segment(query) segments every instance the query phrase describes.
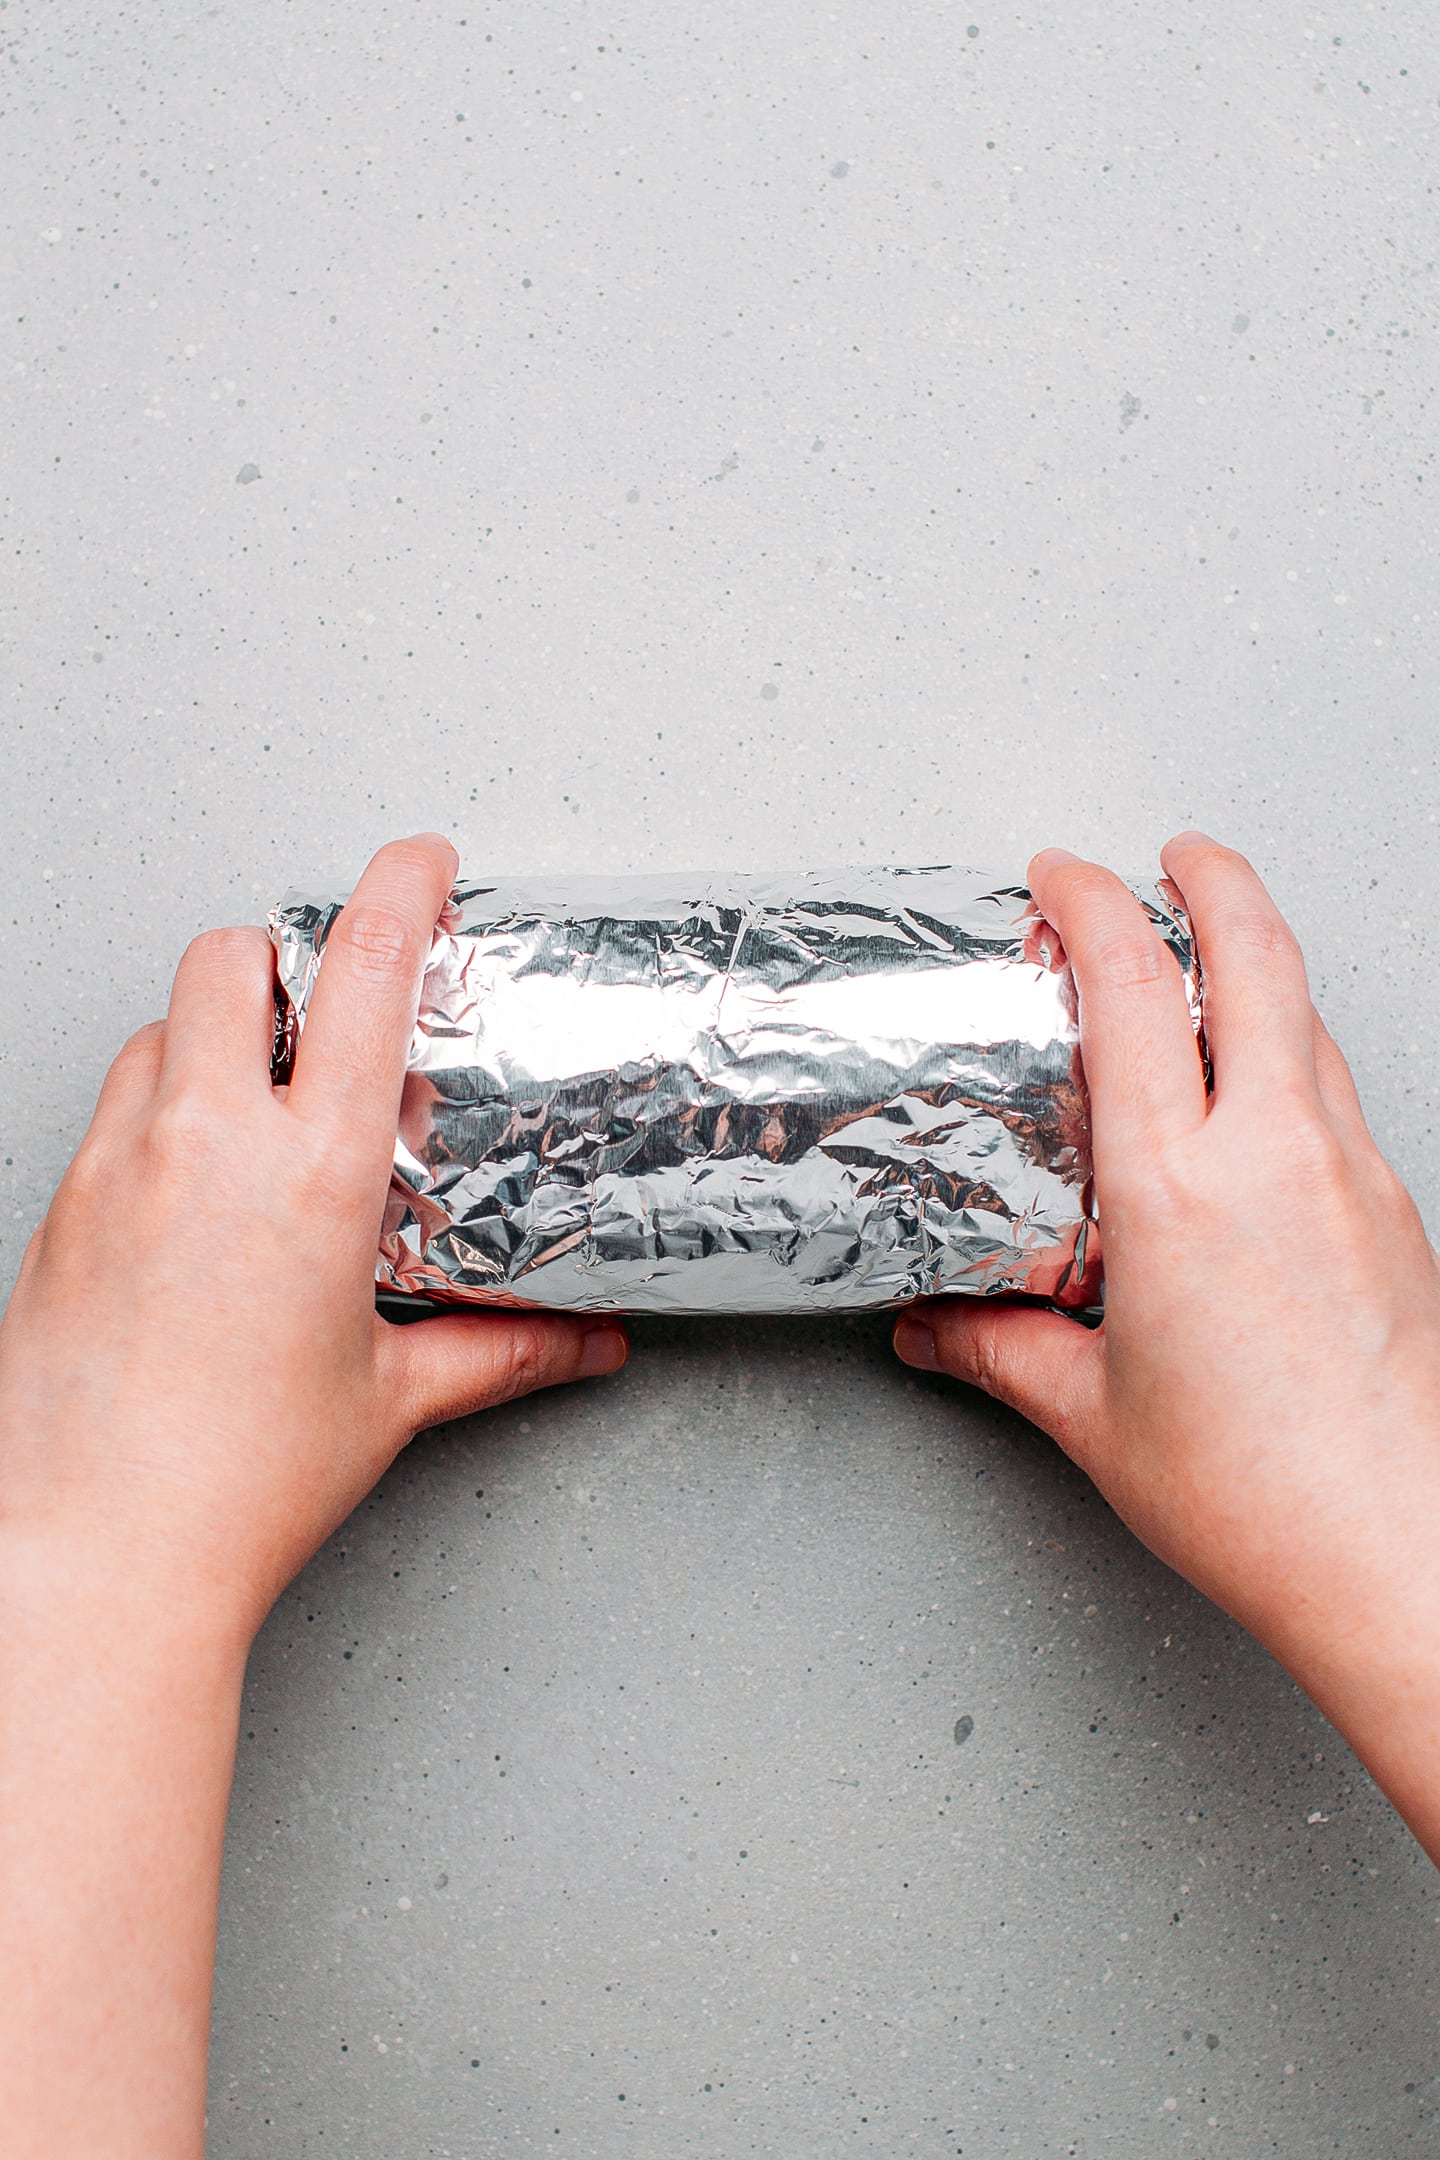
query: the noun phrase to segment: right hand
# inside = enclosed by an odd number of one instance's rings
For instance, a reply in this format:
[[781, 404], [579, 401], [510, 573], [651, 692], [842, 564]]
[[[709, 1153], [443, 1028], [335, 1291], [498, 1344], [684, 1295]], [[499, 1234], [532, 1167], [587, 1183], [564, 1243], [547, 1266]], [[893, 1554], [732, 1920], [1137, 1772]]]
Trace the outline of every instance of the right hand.
[[1371, 1139], [1347, 1065], [1311, 1003], [1299, 945], [1248, 862], [1198, 833], [1172, 840], [1162, 859], [1190, 909], [1202, 957], [1214, 1091], [1208, 1099], [1179, 971], [1131, 893], [1109, 871], [1055, 849], [1037, 856], [1029, 873], [1037, 902], [1064, 942], [1078, 986], [1106, 1279], [1106, 1319], [1097, 1331], [1036, 1308], [958, 1297], [910, 1309], [895, 1325], [899, 1356], [982, 1387], [1054, 1436], [1146, 1545], [1260, 1637], [1346, 1733], [1435, 1856], [1440, 1854], [1440, 1267], [1412, 1200]]

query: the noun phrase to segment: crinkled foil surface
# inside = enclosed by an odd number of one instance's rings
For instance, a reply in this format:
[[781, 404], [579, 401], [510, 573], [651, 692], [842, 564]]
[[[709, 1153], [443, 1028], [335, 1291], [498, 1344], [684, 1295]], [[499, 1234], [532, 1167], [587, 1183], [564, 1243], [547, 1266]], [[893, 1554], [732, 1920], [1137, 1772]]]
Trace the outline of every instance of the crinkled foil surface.
[[[922, 1294], [1028, 1292], [1092, 1311], [1101, 1299], [1088, 1122], [1072, 974], [1024, 886], [956, 867], [862, 869], [771, 877], [558, 878], [457, 884], [432, 946], [410, 1059], [377, 1268], [381, 1288], [449, 1302], [672, 1314], [829, 1312], [898, 1306]], [[271, 915], [280, 990], [276, 1078], [296, 1055], [310, 993], [344, 895], [293, 891]], [[1166, 882], [1135, 888], [1184, 974], [1197, 1031], [1202, 1001], [1194, 941], [1177, 893]]]

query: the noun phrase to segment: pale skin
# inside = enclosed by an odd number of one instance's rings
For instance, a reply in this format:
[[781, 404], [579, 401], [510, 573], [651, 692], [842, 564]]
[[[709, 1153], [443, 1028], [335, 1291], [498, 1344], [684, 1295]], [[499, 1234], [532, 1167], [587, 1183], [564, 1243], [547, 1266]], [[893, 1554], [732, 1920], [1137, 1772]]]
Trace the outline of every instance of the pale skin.
[[[289, 1090], [269, 1085], [271, 954], [261, 931], [209, 933], [185, 953], [166, 1020], [131, 1040], [109, 1074], [90, 1130], [27, 1254], [0, 1336], [0, 2052], [0, 2114], [11, 2160], [199, 2160], [219, 1867], [245, 1657], [270, 1604], [419, 1429], [543, 1386], [613, 1372], [627, 1354], [623, 1328], [570, 1318], [469, 1312], [394, 1330], [374, 1315], [373, 1260], [423, 959], [456, 862], [446, 841], [422, 835], [377, 855], [331, 938]], [[956, 1299], [909, 1310], [895, 1325], [900, 1356], [987, 1389], [1052, 1434], [1147, 1545], [1265, 1642], [1344, 1733], [1434, 1858], [1440, 1846], [1440, 1271], [1413, 1204], [1370, 1140], [1345, 1062], [1312, 1009], [1299, 949], [1248, 863], [1198, 835], [1181, 836], [1163, 858], [1192, 910], [1205, 960], [1214, 1096], [1208, 1100], [1177, 970], [1124, 886], [1101, 868], [1049, 850], [1031, 865], [1033, 891], [1067, 947], [1079, 989], [1107, 1278], [1107, 1319], [1097, 1332], [1036, 1308]]]
[[1129, 892], [1106, 870], [1051, 849], [1030, 865], [1035, 898], [1063, 939], [1078, 985], [1106, 1278], [1106, 1321], [1094, 1334], [1044, 1310], [957, 1299], [913, 1309], [895, 1325], [896, 1349], [908, 1362], [979, 1385], [1050, 1433], [1148, 1547], [1249, 1629], [1285, 1665], [1349, 1741], [1433, 1858], [1440, 1862], [1440, 1269], [1412, 1199], [1374, 1146], [1346, 1063], [1311, 1003], [1300, 947], [1251, 866], [1201, 834], [1171, 841], [1161, 860], [1188, 903], [1203, 958], [1214, 1095], [1208, 1102], [1179, 973]]
[[427, 835], [384, 849], [364, 875], [329, 944], [289, 1090], [269, 1085], [272, 958], [263, 930], [230, 930], [197, 938], [179, 965], [167, 1020], [136, 1035], [109, 1071], [91, 1127], [26, 1255], [0, 1336], [0, 1999], [0, 2121], [7, 2160], [187, 2160], [203, 2152], [204, 2083], [221, 1846], [247, 1649], [275, 1597], [420, 1428], [544, 1386], [614, 1371], [627, 1354], [623, 1329], [566, 1318], [473, 1313], [391, 1328], [373, 1310], [375, 1253], [424, 958], [457, 863], [448, 842]]

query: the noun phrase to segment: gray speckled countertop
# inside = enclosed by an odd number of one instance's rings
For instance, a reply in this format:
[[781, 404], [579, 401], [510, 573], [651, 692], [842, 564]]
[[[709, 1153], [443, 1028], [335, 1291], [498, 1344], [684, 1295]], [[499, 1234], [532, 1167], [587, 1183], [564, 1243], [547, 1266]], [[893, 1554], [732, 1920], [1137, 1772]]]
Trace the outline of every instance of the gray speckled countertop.
[[[1436, 193], [1440, 28], [1427, 6], [1053, 3], [1014, 8], [562, 5], [12, 5], [0, 8], [9, 295], [2, 405], [8, 572], [2, 1212], [8, 1273], [84, 1123], [108, 1054], [155, 1009], [193, 928], [260, 914], [297, 873], [352, 874], [381, 837], [440, 823], [475, 870], [967, 859], [1010, 869], [1052, 839], [1146, 870], [1168, 830], [1200, 821], [1252, 851], [1295, 921], [1382, 1140], [1437, 1227]], [[625, 1375], [424, 1438], [283, 1601], [257, 1647], [247, 1697], [224, 1902], [211, 2115], [214, 2160], [695, 2156], [1371, 2160], [1436, 2151], [1437, 1880], [1345, 1749], [1267, 1657], [1135, 1544], [1048, 1443], [976, 1398], [905, 1375], [870, 1322], [642, 1325]]]

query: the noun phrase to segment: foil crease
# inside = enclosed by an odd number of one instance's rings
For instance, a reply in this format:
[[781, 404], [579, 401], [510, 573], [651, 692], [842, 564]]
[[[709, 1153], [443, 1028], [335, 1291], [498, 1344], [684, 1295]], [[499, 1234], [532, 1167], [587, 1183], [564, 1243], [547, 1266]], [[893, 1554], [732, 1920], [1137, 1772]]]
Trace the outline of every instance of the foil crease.
[[[773, 1314], [891, 1308], [923, 1295], [1027, 1293], [1094, 1314], [1104, 1299], [1075, 987], [1061, 944], [1023, 886], [956, 867], [884, 868], [766, 877], [548, 878], [457, 883], [432, 941], [412, 1046], [376, 1269], [381, 1290], [433, 1300], [591, 1312]], [[286, 1076], [343, 894], [293, 890], [269, 917], [277, 958], [276, 1081]], [[1181, 971], [1203, 1053], [1202, 988], [1193, 935], [1177, 891], [1165, 880], [1133, 887]]]

